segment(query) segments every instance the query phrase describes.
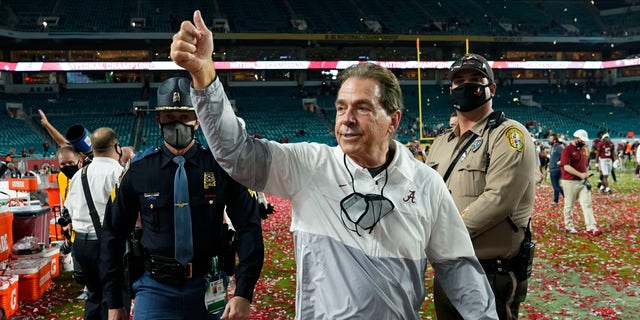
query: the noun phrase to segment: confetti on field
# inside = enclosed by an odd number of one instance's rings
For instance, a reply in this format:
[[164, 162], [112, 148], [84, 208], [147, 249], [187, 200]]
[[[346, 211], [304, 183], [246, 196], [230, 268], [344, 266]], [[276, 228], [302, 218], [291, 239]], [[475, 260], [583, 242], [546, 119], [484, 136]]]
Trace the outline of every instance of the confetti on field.
[[[553, 191], [547, 182], [537, 188], [536, 202], [532, 223], [534, 237], [537, 243], [534, 271], [530, 280], [527, 298], [520, 308], [521, 319], [543, 320], [554, 319], [640, 319], [640, 215], [640, 180], [628, 172], [618, 174], [621, 180], [612, 186], [616, 192], [609, 194], [593, 193], [593, 207], [598, 224], [605, 234], [597, 237], [589, 237], [585, 234], [582, 213], [577, 203], [574, 212], [575, 225], [583, 232], [578, 234], [568, 234], [563, 231], [562, 205], [550, 206]], [[295, 267], [292, 235], [289, 230], [291, 209], [289, 201], [273, 197], [267, 197], [275, 206], [276, 212], [263, 222], [266, 255], [263, 271], [255, 292], [251, 319], [279, 320], [293, 318], [295, 311]], [[17, 315], [31, 316], [35, 319], [81, 319], [83, 303], [73, 302], [79, 288], [69, 277], [54, 278], [54, 284], [39, 301], [31, 303], [21, 302]], [[432, 272], [430, 268], [425, 281], [427, 293], [421, 312], [422, 319], [435, 319], [431, 289]]]

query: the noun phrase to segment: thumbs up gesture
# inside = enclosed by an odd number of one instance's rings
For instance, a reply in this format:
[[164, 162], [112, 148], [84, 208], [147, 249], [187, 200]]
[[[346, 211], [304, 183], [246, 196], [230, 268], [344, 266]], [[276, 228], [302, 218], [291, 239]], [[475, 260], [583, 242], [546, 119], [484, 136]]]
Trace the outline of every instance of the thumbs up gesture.
[[207, 27], [203, 19], [200, 10], [195, 10], [193, 18], [193, 23], [190, 21], [183, 21], [179, 31], [173, 36], [170, 56], [175, 63], [186, 70], [191, 74], [194, 88], [199, 89], [207, 87], [216, 78], [216, 73], [213, 64], [212, 56], [214, 47], [213, 40], [213, 34]]

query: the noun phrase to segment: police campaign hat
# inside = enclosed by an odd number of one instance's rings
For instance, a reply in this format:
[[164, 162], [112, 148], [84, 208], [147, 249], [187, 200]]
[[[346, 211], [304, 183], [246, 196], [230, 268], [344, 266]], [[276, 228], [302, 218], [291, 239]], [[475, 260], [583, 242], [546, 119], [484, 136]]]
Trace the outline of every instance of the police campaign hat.
[[469, 70], [469, 69], [478, 71], [488, 78], [491, 83], [495, 82], [494, 81], [494, 75], [491, 67], [487, 60], [482, 56], [478, 54], [472, 53], [468, 53], [463, 56], [455, 61], [450, 67], [449, 72], [449, 79], [453, 79], [454, 75], [458, 72], [462, 70]]
[[190, 93], [191, 80], [184, 77], [172, 77], [162, 82], [158, 88], [157, 93], [157, 104], [156, 111], [195, 111], [191, 100]]

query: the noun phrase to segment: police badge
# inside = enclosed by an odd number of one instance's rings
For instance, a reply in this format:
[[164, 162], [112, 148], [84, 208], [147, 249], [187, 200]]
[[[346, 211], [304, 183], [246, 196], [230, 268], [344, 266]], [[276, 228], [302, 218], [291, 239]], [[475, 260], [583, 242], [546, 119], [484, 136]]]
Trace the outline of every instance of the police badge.
[[214, 173], [212, 172], [204, 172], [204, 189], [209, 189], [209, 187], [214, 187], [216, 186], [216, 182]]
[[479, 137], [472, 143], [471, 148], [472, 152], [476, 152], [482, 144], [483, 141], [481, 137]]

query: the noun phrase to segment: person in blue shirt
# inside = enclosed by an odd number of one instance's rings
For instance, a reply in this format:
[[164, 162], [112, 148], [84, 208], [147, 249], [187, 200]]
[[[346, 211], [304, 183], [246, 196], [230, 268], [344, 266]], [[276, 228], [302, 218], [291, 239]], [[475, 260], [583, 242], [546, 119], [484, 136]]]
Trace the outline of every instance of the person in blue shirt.
[[561, 194], [564, 199], [564, 193], [562, 187], [560, 186], [561, 170], [559, 165], [560, 157], [564, 148], [564, 144], [560, 141], [557, 134], [550, 134], [548, 140], [549, 144], [551, 145], [550, 154], [549, 165], [550, 179], [553, 189], [553, 200], [552, 205], [557, 205], [559, 201], [559, 197]]

